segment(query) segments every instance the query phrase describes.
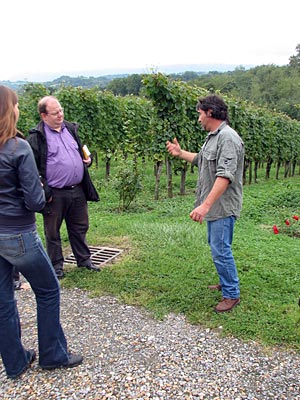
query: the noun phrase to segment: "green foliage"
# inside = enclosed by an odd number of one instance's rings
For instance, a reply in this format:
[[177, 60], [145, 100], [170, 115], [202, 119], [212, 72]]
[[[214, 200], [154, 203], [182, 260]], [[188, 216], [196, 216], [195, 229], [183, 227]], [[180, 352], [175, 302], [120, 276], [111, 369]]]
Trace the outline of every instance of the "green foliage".
[[87, 89], [61, 86], [55, 93], [55, 95], [63, 106], [65, 114], [65, 118], [70, 121], [78, 123], [81, 127], [80, 132], [82, 143], [87, 144], [90, 150], [93, 150], [99, 146], [100, 129], [99, 131], [100, 119], [100, 109], [98, 99], [98, 91], [95, 89]]
[[105, 91], [103, 92], [98, 92], [99, 114], [99, 126], [98, 128], [100, 133], [99, 137], [95, 137], [94, 140], [100, 151], [104, 153], [104, 159], [109, 160], [118, 148], [121, 141], [123, 131], [122, 124], [122, 116], [119, 103], [119, 98], [114, 96], [111, 92]]
[[265, 180], [261, 180], [259, 185], [251, 185], [245, 188], [247, 191], [247, 196], [244, 200], [243, 218], [246, 218], [256, 222], [271, 225], [276, 224], [277, 221], [282, 221], [299, 212], [300, 184], [299, 178], [294, 177], [294, 179], [288, 179], [274, 183], [273, 179], [269, 182]]
[[293, 211], [296, 211], [299, 207], [300, 192], [300, 188], [299, 184], [295, 186], [297, 187], [289, 187], [289, 185], [281, 186], [280, 187], [280, 191], [272, 193], [272, 195], [267, 199], [266, 204], [267, 208], [272, 208], [276, 207], [277, 208], [281, 206], [287, 207]]
[[144, 158], [150, 155], [150, 151], [152, 140], [150, 125], [153, 118], [153, 108], [150, 101], [140, 97], [132, 96], [126, 96], [121, 98], [118, 98], [118, 100], [122, 122], [123, 134], [119, 144], [120, 149], [124, 155], [131, 155], [135, 158], [141, 157]]
[[[197, 79], [193, 80], [194, 85], [205, 88], [211, 92], [219, 91], [234, 98], [249, 101], [254, 104], [261, 107], [266, 107], [269, 111], [276, 110], [290, 116], [292, 118], [300, 120], [300, 105], [299, 101], [300, 95], [300, 76], [299, 69], [290, 64], [289, 66], [262, 65], [248, 70], [238, 68], [234, 71], [225, 73], [217, 72], [200, 75]], [[297, 65], [298, 55], [295, 61]]]
[[[79, 123], [82, 142], [88, 145], [92, 152], [99, 151], [106, 163], [106, 178], [110, 176], [111, 162], [115, 155], [149, 158], [158, 166], [157, 171], [160, 171], [167, 154], [165, 146], [166, 141], [177, 137], [182, 147], [190, 152], [198, 152], [202, 145], [206, 135], [198, 122], [198, 115], [195, 109], [198, 98], [207, 95], [207, 90], [178, 81], [173, 80], [162, 74], [153, 74], [144, 76], [143, 83], [144, 87], [143, 92], [147, 97], [125, 96], [114, 96], [112, 92], [96, 89], [88, 89], [62, 86], [53, 92], [64, 106], [66, 119]], [[247, 173], [251, 184], [252, 162], [256, 170], [259, 163], [266, 162], [269, 169], [276, 164], [279, 177], [279, 168], [284, 165], [284, 177], [294, 175], [300, 159], [300, 123], [282, 114], [273, 112], [246, 102], [223, 95], [229, 107], [231, 125], [241, 136], [245, 144], [246, 159], [245, 182]], [[20, 112], [19, 129], [25, 133], [37, 124], [39, 118], [36, 108], [38, 100], [45, 95], [50, 94], [47, 88], [39, 84], [28, 84], [20, 94]], [[172, 162], [175, 173], [182, 171], [182, 195], [184, 192], [184, 186], [186, 163], [179, 161]], [[172, 196], [171, 174], [168, 194]], [[158, 187], [160, 176], [158, 172], [155, 177]], [[158, 192], [156, 187], [155, 196]]]
[[292, 55], [289, 59], [289, 65], [294, 68], [300, 68], [300, 45], [299, 43], [296, 47], [296, 51], [297, 53], [296, 55]]
[[131, 204], [136, 198], [138, 194], [142, 189], [141, 179], [141, 175], [135, 162], [127, 159], [128, 160], [124, 160], [120, 167], [117, 169], [115, 177], [111, 181], [113, 188], [118, 192], [119, 198], [119, 210], [124, 211], [128, 210]]
[[142, 88], [142, 76], [143, 75], [133, 74], [127, 77], [116, 78], [111, 81], [107, 84], [106, 89], [112, 92], [116, 95], [126, 96], [127, 95], [134, 95], [138, 96], [139, 95]]
[[186, 150], [194, 151], [195, 148], [199, 148], [201, 142], [205, 135], [197, 121], [196, 105], [199, 97], [207, 93], [207, 92], [187, 85], [182, 82], [173, 81], [163, 74], [153, 74], [145, 76], [143, 83], [145, 87], [144, 93], [153, 103], [156, 115], [155, 137], [153, 143], [153, 154], [156, 154], [155, 159], [162, 159], [166, 153], [165, 144], [167, 140], [172, 140], [175, 136]]
[[38, 112], [37, 107], [38, 102], [41, 98], [50, 94], [49, 90], [45, 88], [42, 84], [29, 84], [24, 85], [22, 89], [19, 94], [19, 105], [20, 115], [18, 123], [18, 127], [21, 132], [26, 136], [28, 133], [28, 131], [36, 126], [40, 120], [40, 117]]

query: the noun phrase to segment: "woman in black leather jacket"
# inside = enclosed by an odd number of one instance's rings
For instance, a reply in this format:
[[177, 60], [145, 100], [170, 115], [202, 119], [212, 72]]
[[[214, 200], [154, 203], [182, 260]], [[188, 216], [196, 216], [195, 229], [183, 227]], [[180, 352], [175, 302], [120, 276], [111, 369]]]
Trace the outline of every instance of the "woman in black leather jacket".
[[16, 125], [19, 115], [17, 95], [12, 90], [4, 86], [0, 86], [0, 352], [7, 376], [12, 379], [20, 376], [34, 361], [36, 357], [36, 350], [26, 350], [21, 341], [21, 325], [14, 297], [13, 274], [15, 266], [20, 271], [30, 284], [36, 296], [39, 352], [39, 364], [43, 369], [66, 368], [78, 365], [82, 362], [82, 356], [68, 353], [66, 340], [60, 322], [60, 288], [53, 267], [36, 230], [35, 212], [43, 209], [45, 202], [45, 197], [31, 148], [27, 142], [17, 135]]

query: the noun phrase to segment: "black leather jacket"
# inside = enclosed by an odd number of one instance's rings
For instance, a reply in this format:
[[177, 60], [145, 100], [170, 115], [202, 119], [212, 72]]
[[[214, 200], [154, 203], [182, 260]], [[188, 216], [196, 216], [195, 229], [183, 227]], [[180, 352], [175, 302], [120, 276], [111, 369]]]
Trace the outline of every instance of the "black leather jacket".
[[[46, 170], [47, 154], [48, 150], [45, 131], [43, 121], [39, 121], [41, 122], [34, 128], [29, 131], [28, 141], [33, 151], [36, 162], [37, 168], [38, 168], [43, 185], [46, 197], [46, 200], [49, 200], [52, 195], [52, 191], [47, 182], [46, 175]], [[82, 183], [83, 189], [85, 193], [87, 201], [99, 201], [99, 197], [97, 192], [90, 178], [86, 165], [84, 165], [84, 175]], [[74, 138], [78, 145], [79, 151], [82, 159], [84, 158], [82, 148], [82, 144], [78, 134], [79, 124], [63, 121], [68, 130]]]
[[35, 222], [35, 217], [34, 213], [42, 210], [45, 205], [45, 196], [41, 184], [33, 155], [30, 147], [24, 139], [17, 137], [8, 140], [0, 150], [0, 225], [9, 227], [13, 227], [29, 225]]

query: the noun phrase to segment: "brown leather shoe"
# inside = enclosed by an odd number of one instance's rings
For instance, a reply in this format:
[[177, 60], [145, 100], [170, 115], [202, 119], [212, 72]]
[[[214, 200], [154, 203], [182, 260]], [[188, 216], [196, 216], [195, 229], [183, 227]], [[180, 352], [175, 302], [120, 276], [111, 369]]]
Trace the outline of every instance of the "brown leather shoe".
[[240, 299], [227, 299], [223, 298], [221, 302], [215, 307], [215, 311], [219, 313], [220, 312], [227, 312], [232, 310], [235, 306], [240, 304]]
[[220, 284], [215, 284], [217, 285], [212, 285], [208, 286], [208, 289], [212, 290], [216, 290], [221, 291], [222, 288]]

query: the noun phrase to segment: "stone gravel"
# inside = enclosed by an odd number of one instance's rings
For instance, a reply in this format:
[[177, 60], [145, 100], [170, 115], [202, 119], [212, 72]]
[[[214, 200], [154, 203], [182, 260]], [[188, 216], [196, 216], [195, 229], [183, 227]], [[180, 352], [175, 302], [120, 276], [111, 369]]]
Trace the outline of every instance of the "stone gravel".
[[[112, 297], [90, 298], [87, 292], [77, 289], [67, 289], [63, 288], [61, 292], [61, 315], [62, 323], [71, 351], [82, 353], [85, 359], [81, 366], [71, 369], [61, 369], [46, 371], [40, 369], [37, 361], [18, 379], [14, 381], [7, 379], [0, 360], [0, 400], [20, 399], [29, 400], [34, 399], [49, 400], [53, 399], [118, 400], [124, 399], [161, 400], [173, 399], [184, 400], [208, 399], [213, 400], [233, 400], [300, 399], [300, 354], [276, 349], [264, 348], [254, 342], [246, 343], [231, 337], [223, 338], [215, 331], [187, 323], [182, 315], [169, 315], [163, 321], [155, 320], [143, 309], [122, 304]], [[21, 319], [23, 342], [26, 348], [37, 348], [37, 337], [35, 299], [31, 289], [15, 292]]]

